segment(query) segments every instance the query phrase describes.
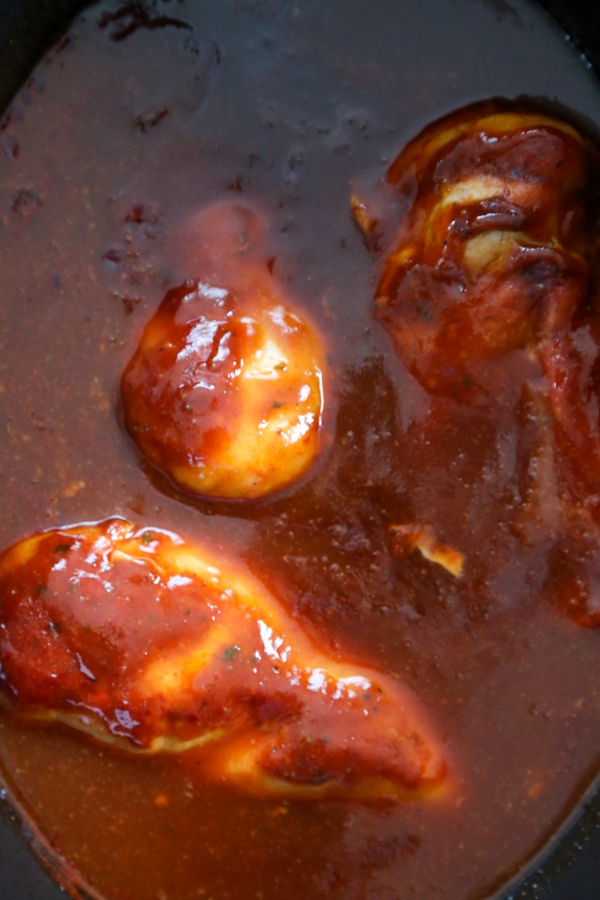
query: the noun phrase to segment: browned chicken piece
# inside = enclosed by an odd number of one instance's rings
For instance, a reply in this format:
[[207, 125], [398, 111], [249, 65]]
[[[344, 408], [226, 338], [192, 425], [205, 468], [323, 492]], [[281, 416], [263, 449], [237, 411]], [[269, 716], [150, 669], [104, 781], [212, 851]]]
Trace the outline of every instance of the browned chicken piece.
[[141, 340], [123, 375], [121, 389], [125, 426], [145, 457], [181, 488], [206, 497], [231, 500], [260, 498], [287, 487], [307, 473], [322, 446], [322, 424], [326, 351], [315, 326], [297, 309], [268, 267], [271, 250], [262, 216], [247, 205], [219, 202], [196, 215], [193, 230], [197, 245], [194, 259], [190, 261], [190, 281], [168, 293], [144, 330]]
[[24, 717], [65, 723], [102, 741], [136, 753], [199, 753], [201, 777], [228, 782], [251, 792], [310, 798], [328, 796], [358, 800], [416, 798], [440, 787], [447, 777], [444, 751], [419, 700], [396, 679], [380, 671], [332, 657], [319, 650], [267, 589], [240, 567], [163, 530], [141, 528], [118, 518], [103, 522], [50, 531], [23, 540], [0, 556], [0, 659], [4, 697], [10, 709]]
[[[543, 540], [557, 544], [549, 563], [548, 590], [559, 605], [581, 624], [600, 625], [595, 548], [600, 538], [600, 422], [599, 418], [600, 324], [598, 297], [599, 258], [600, 154], [594, 143], [566, 121], [499, 101], [491, 101], [464, 108], [428, 126], [406, 146], [385, 174], [382, 196], [394, 197], [393, 215], [374, 215], [371, 205], [356, 197], [353, 202], [355, 218], [382, 262], [375, 298], [375, 316], [389, 332], [404, 364], [440, 405], [447, 399], [489, 410], [513, 409], [517, 419], [522, 508], [516, 511], [515, 530], [528, 542]], [[412, 533], [396, 534], [395, 539], [423, 549]], [[580, 560], [583, 568], [577, 573], [567, 559]], [[442, 418], [433, 414], [431, 428]]]
[[[405, 199], [408, 209], [401, 222], [382, 235], [383, 269], [376, 295], [377, 317], [389, 330], [408, 368], [432, 392], [446, 392], [466, 398], [473, 381], [491, 390], [502, 390], [496, 369], [483, 364], [518, 350], [539, 361], [548, 378], [555, 382], [566, 351], [572, 346], [573, 316], [586, 298], [590, 280], [589, 256], [597, 249], [592, 217], [598, 171], [598, 151], [569, 124], [542, 114], [500, 109], [494, 102], [470, 106], [431, 125], [409, 143], [387, 171], [386, 184]], [[386, 229], [384, 224], [367, 219], [363, 208], [358, 222], [369, 230]], [[560, 388], [555, 384], [555, 405], [560, 405]]]

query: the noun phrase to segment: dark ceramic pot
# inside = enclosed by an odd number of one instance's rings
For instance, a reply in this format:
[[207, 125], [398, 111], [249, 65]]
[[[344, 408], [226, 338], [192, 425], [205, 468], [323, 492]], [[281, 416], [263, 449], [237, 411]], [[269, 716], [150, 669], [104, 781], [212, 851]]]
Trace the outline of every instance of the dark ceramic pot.
[[[543, 853], [522, 879], [498, 896], [497, 900], [598, 900], [600, 896], [600, 792], [590, 792], [588, 799], [557, 836], [552, 846]], [[42, 53], [51, 46], [72, 17], [89, 3], [84, 0], [0, 0], [0, 108], [6, 107]], [[65, 894], [48, 872], [39, 857], [31, 848], [31, 839], [7, 804], [0, 805], [0, 900], [64, 900]], [[600, 8], [597, 0], [537, 0], [559, 24], [580, 51], [600, 75]], [[505, 0], [495, 0], [500, 12], [508, 5]]]

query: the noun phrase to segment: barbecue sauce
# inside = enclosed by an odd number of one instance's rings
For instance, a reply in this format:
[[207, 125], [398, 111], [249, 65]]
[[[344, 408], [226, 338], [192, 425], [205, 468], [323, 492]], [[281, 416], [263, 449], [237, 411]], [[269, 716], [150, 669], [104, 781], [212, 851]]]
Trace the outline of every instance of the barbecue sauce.
[[[555, 439], [553, 399], [536, 389], [540, 363], [523, 362], [516, 402], [496, 405], [499, 415], [467, 395], [478, 382], [439, 394], [402, 353], [375, 303], [384, 257], [353, 220], [351, 197], [376, 198], [390, 166], [412, 139], [442, 115], [494, 96], [543, 112], [585, 135], [600, 117], [598, 86], [559, 32], [529, 3], [422, 0], [397, 4], [337, 3], [157, 3], [106, 3], [90, 8], [39, 66], [9, 109], [0, 131], [1, 313], [0, 405], [5, 426], [0, 462], [4, 508], [0, 531], [3, 550], [33, 535], [116, 518], [178, 535], [189, 546], [210, 547], [211, 559], [232, 559], [259, 582], [322, 655], [360, 671], [378, 671], [416, 697], [444, 750], [452, 788], [440, 803], [435, 792], [400, 800], [309, 800], [256, 793], [201, 773], [204, 747], [176, 754], [137, 754], [81, 733], [67, 722], [27, 721], [9, 711], [0, 718], [0, 760], [10, 794], [59, 872], [107, 900], [288, 897], [483, 898], [504, 885], [549, 841], [594, 775], [600, 736], [597, 640], [593, 603], [597, 557], [593, 532], [582, 519], [560, 534], [546, 528], [558, 500], [593, 496], [594, 488]], [[231, 203], [260, 212], [267, 224], [265, 276], [324, 347], [323, 444], [301, 476], [258, 498], [225, 498], [190, 490], [141, 452], [125, 425], [120, 381], [149, 324], [171, 292], [204, 278], [194, 265], [201, 211]], [[411, 199], [396, 193], [386, 209], [400, 227]], [[595, 334], [584, 329], [577, 339], [594, 344]]]

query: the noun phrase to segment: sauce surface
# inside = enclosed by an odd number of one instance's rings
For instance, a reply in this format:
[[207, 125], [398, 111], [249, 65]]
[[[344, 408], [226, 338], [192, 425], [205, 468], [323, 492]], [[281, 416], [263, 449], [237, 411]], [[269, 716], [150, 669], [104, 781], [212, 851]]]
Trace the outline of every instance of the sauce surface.
[[[195, 777], [193, 758], [135, 757], [100, 746], [64, 728], [0, 718], [0, 756], [7, 785], [50, 847], [96, 894], [109, 900], [224, 898], [482, 898], [497, 889], [547, 840], [594, 775], [600, 739], [598, 633], [575, 622], [544, 594], [550, 548], [542, 542], [526, 548], [515, 537], [511, 492], [521, 472], [515, 422], [495, 423], [479, 406], [434, 400], [402, 362], [384, 328], [372, 316], [378, 269], [350, 215], [354, 185], [379, 179], [410, 138], [440, 115], [484, 97], [526, 95], [555, 99], [585, 119], [600, 121], [598, 87], [558, 34], [530, 4], [439, 0], [373, 5], [359, 2], [275, 4], [260, 2], [126, 4], [106, 3], [90, 9], [34, 73], [6, 116], [0, 136], [1, 271], [4, 292], [0, 313], [0, 407], [7, 434], [0, 449], [4, 513], [0, 526], [1, 548], [42, 530], [119, 516], [231, 553], [269, 588], [326, 654], [390, 672], [420, 699], [443, 737], [456, 788], [449, 804], [422, 799], [396, 804], [307, 803], [255, 796]], [[119, 391], [121, 376], [164, 297], [190, 279], [198, 211], [231, 197], [261, 207], [274, 239], [273, 275], [327, 342], [329, 389], [335, 409], [335, 440], [306, 478], [280, 495], [244, 506], [187, 495], [145, 462], [122, 427]], [[419, 553], [396, 528], [407, 522], [422, 523], [432, 544], [461, 554], [461, 577]]]

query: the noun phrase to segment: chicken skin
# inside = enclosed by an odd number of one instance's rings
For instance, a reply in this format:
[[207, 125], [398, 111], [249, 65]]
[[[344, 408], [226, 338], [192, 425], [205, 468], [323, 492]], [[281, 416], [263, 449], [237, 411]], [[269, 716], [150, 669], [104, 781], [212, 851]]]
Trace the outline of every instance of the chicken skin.
[[190, 265], [192, 280], [168, 292], [156, 313], [147, 324], [138, 347], [122, 375], [121, 393], [125, 427], [146, 458], [180, 487], [203, 497], [231, 500], [254, 500], [285, 488], [306, 474], [321, 448], [326, 350], [314, 325], [297, 310], [269, 269], [270, 248], [262, 215], [249, 207], [221, 201], [201, 212], [193, 222], [198, 248]]
[[[596, 249], [593, 215], [599, 161], [597, 149], [568, 124], [542, 114], [505, 110], [490, 102], [469, 107], [432, 124], [409, 143], [387, 171], [386, 184], [404, 199], [408, 209], [400, 225], [394, 224], [382, 238], [385, 256], [376, 298], [376, 317], [388, 328], [408, 368], [429, 391], [466, 398], [475, 394], [464, 386], [497, 390], [497, 371], [488, 362], [524, 352], [540, 363], [551, 384], [555, 409], [562, 415], [564, 389], [560, 375], [572, 345], [573, 316], [585, 301], [590, 283], [590, 258]], [[368, 231], [380, 228], [355, 201], [359, 220]]]
[[20, 716], [49, 721], [59, 721], [123, 749], [140, 753], [183, 753], [199, 747], [204, 777], [234, 784], [249, 792], [309, 798], [327, 796], [360, 800], [376, 798], [395, 800], [422, 796], [445, 781], [446, 767], [443, 748], [418, 700], [394, 678], [377, 670], [330, 657], [317, 649], [295, 621], [261, 583], [236, 566], [159, 529], [138, 528], [123, 519], [111, 519], [100, 523], [55, 530], [21, 540], [0, 557], [0, 662], [5, 701]]

